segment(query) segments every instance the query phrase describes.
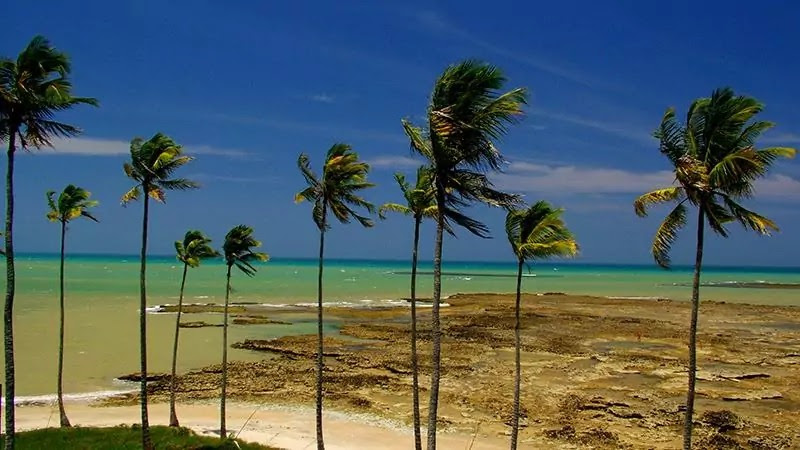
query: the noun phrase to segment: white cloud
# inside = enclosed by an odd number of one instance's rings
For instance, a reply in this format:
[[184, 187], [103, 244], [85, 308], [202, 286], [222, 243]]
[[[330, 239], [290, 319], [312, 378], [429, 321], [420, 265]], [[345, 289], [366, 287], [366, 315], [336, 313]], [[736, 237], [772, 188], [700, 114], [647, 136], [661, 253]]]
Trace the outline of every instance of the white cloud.
[[310, 97], [310, 99], [316, 102], [325, 103], [331, 104], [334, 103], [335, 99], [334, 97], [326, 93], [321, 93], [319, 94], [315, 94]]
[[420, 166], [422, 163], [418, 160], [410, 157], [400, 156], [379, 156], [365, 161], [372, 167], [381, 169], [385, 168], [390, 169], [395, 169], [414, 168]]
[[[130, 141], [81, 137], [67, 139], [59, 138], [53, 140], [53, 148], [44, 148], [36, 152], [37, 154], [50, 155], [64, 155], [68, 154], [72, 155], [89, 156], [110, 156], [125, 155], [129, 154]], [[221, 148], [204, 145], [184, 145], [184, 150], [189, 154], [198, 154], [223, 156], [233, 158], [248, 158], [253, 156], [252, 153], [242, 150]]]
[[800, 143], [800, 134], [792, 133], [781, 133], [777, 134], [768, 134], [759, 140], [763, 143], [792, 144]]
[[[525, 162], [515, 162], [510, 164], [506, 172], [497, 175], [492, 179], [499, 188], [510, 191], [539, 194], [544, 193], [555, 195], [588, 194], [628, 194], [637, 195], [653, 189], [672, 185], [674, 178], [673, 172], [668, 170], [661, 171], [639, 172], [617, 168], [585, 167], [570, 165], [555, 166], [534, 164]], [[775, 174], [756, 181], [756, 197], [800, 201], [800, 180], [781, 174]]]
[[275, 177], [268, 176], [262, 177], [246, 177], [221, 175], [202, 173], [188, 175], [188, 178], [200, 182], [219, 182], [242, 183], [263, 183], [276, 181]]
[[449, 22], [439, 14], [431, 11], [424, 11], [417, 14], [417, 19], [422, 26], [435, 33], [450, 37], [455, 37], [490, 52], [510, 59], [538, 70], [587, 86], [607, 85], [590, 78], [578, 72], [553, 63], [542, 58], [510, 50], [483, 40]]
[[660, 186], [669, 186], [675, 177], [671, 171], [646, 172], [639, 173], [620, 169], [571, 166], [555, 166], [541, 165], [524, 162], [514, 162], [509, 165], [507, 172], [495, 176], [494, 181], [497, 186], [505, 190], [538, 193], [543, 192], [561, 194], [576, 194], [603, 193], [607, 194], [622, 193], [641, 193]]
[[621, 137], [638, 142], [653, 145], [658, 144], [652, 134], [643, 129], [624, 124], [607, 122], [579, 116], [568, 114], [552, 112], [541, 109], [532, 109], [529, 114], [576, 125], [597, 130], [609, 134]]

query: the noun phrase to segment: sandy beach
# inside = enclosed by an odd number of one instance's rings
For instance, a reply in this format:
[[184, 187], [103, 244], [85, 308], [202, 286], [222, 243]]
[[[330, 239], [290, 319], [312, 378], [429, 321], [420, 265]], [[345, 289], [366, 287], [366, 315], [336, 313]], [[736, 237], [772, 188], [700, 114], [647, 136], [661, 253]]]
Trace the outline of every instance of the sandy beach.
[[[680, 447], [686, 384], [688, 302], [550, 294], [524, 294], [522, 304], [522, 428], [519, 441], [524, 448], [672, 449]], [[697, 448], [783, 449], [800, 445], [800, 394], [800, 309], [794, 307], [708, 302], [701, 305], [696, 422]], [[326, 315], [340, 325], [325, 339], [326, 444], [335, 449], [404, 448], [412, 447], [408, 307], [327, 308]], [[490, 449], [507, 448], [513, 377], [513, 294], [459, 294], [446, 299], [449, 306], [443, 309], [443, 373], [439, 414], [442, 449]], [[262, 340], [246, 339], [232, 345], [264, 354], [261, 361], [235, 361], [229, 364], [229, 429], [237, 432], [255, 410], [239, 437], [287, 449], [313, 448], [313, 372], [316, 343], [314, 335], [298, 335]], [[184, 372], [177, 380], [180, 423], [202, 433], [213, 433], [218, 423], [219, 364]], [[74, 424], [87, 425], [115, 425], [139, 420], [136, 392], [97, 400], [92, 404], [73, 400], [67, 409]], [[428, 325], [429, 309], [420, 309], [421, 402], [423, 419], [427, 416], [430, 339]], [[19, 408], [18, 422], [23, 429], [55, 425], [52, 407], [36, 404]], [[152, 424], [167, 424], [167, 381], [151, 382]], [[246, 305], [248, 317], [279, 321], [296, 312]]]
[[[227, 424], [231, 432], [246, 441], [260, 443], [289, 450], [315, 448], [314, 411], [312, 407], [273, 407], [251, 403], [232, 402], [227, 406], [228, 416]], [[403, 450], [413, 447], [413, 434], [408, 427], [366, 414], [349, 414], [330, 412], [325, 414], [326, 448], [338, 450], [370, 449]], [[141, 415], [138, 405], [102, 407], [92, 406], [85, 402], [71, 402], [67, 406], [73, 425], [102, 427], [136, 423]], [[182, 425], [202, 435], [216, 436], [219, 429], [219, 404], [210, 402], [181, 405], [179, 411]], [[17, 410], [17, 424], [19, 431], [58, 425], [58, 413], [55, 407], [47, 405], [30, 405], [21, 407]], [[501, 449], [507, 446], [503, 439], [478, 437], [457, 433], [440, 435], [441, 448], [485, 450]], [[151, 423], [168, 423], [168, 404], [158, 403], [150, 406]]]

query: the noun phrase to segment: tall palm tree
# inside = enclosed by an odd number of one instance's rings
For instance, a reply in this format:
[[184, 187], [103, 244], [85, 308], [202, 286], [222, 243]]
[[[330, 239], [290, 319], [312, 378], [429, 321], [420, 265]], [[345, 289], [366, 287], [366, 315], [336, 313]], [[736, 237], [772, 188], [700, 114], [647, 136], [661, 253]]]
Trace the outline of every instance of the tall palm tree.
[[253, 249], [261, 246], [261, 242], [253, 238], [253, 229], [245, 225], [237, 225], [227, 233], [223, 246], [223, 253], [227, 267], [223, 330], [222, 367], [220, 410], [220, 438], [224, 439], [226, 435], [226, 408], [227, 386], [227, 344], [229, 297], [231, 290], [231, 270], [234, 265], [244, 274], [251, 277], [255, 275], [257, 269], [251, 264], [256, 261], [267, 261], [269, 256], [265, 253], [254, 252]]
[[71, 65], [68, 56], [54, 48], [47, 39], [36, 35], [16, 59], [0, 58], [0, 141], [7, 140], [6, 210], [5, 235], [5, 253], [7, 265], [6, 295], [4, 309], [5, 399], [5, 440], [7, 449], [13, 450], [15, 442], [15, 418], [14, 409], [15, 379], [13, 337], [13, 308], [15, 292], [15, 275], [13, 242], [14, 184], [14, 157], [17, 149], [52, 147], [53, 138], [64, 138], [79, 135], [81, 130], [74, 126], [54, 120], [56, 114], [80, 104], [98, 105], [96, 99], [73, 96], [70, 79]]
[[416, 281], [418, 258], [418, 248], [420, 232], [420, 226], [424, 218], [435, 218], [437, 209], [430, 169], [422, 165], [417, 171], [417, 178], [414, 186], [407, 182], [404, 175], [400, 173], [394, 174], [405, 200], [406, 204], [386, 203], [379, 208], [379, 216], [384, 220], [386, 212], [391, 211], [414, 217], [414, 233], [412, 255], [410, 298], [411, 308], [411, 348], [413, 421], [415, 444], [415, 450], [422, 450], [419, 402], [419, 379], [417, 345]]
[[361, 190], [375, 186], [367, 181], [369, 165], [359, 160], [358, 155], [348, 144], [336, 143], [328, 150], [322, 172], [320, 178], [311, 170], [308, 155], [299, 154], [298, 166], [308, 186], [294, 196], [296, 202], [308, 201], [313, 203], [312, 217], [320, 232], [318, 282], [318, 339], [316, 377], [316, 434], [318, 450], [324, 450], [322, 415], [323, 404], [322, 375], [324, 366], [323, 353], [323, 287], [324, 241], [326, 231], [331, 227], [328, 221], [328, 210], [341, 223], [349, 223], [353, 218], [365, 227], [372, 227], [374, 223], [371, 219], [356, 212], [353, 208], [363, 208], [369, 213], [374, 212], [374, 206], [359, 195]]
[[62, 192], [56, 201], [55, 196], [55, 191], [48, 191], [46, 195], [50, 210], [47, 214], [47, 218], [53, 222], [59, 222], [61, 226], [61, 232], [59, 286], [59, 296], [60, 312], [58, 368], [57, 381], [57, 401], [59, 409], [61, 427], [70, 427], [71, 425], [66, 414], [63, 402], [63, 366], [65, 319], [64, 292], [65, 244], [67, 225], [70, 221], [80, 217], [84, 217], [97, 222], [97, 220], [88, 210], [99, 203], [90, 199], [90, 193], [84, 189], [70, 184]]
[[200, 231], [194, 230], [188, 230], [185, 235], [183, 241], [175, 241], [176, 258], [184, 264], [180, 288], [178, 307], [175, 326], [170, 383], [170, 427], [179, 427], [179, 422], [175, 408], [175, 389], [177, 358], [181, 317], [184, 294], [184, 290], [188, 269], [189, 267], [196, 268], [201, 264], [202, 260], [216, 257], [220, 254], [210, 246], [211, 240]]
[[434, 254], [434, 282], [432, 312], [432, 369], [428, 424], [428, 450], [435, 450], [440, 373], [441, 345], [440, 313], [442, 240], [446, 222], [450, 220], [479, 236], [487, 236], [488, 230], [485, 225], [463, 214], [462, 208], [477, 201], [499, 206], [516, 202], [519, 198], [495, 190], [486, 175], [487, 170], [499, 170], [504, 159], [494, 143], [506, 133], [508, 125], [516, 122], [526, 101], [526, 89], [514, 89], [504, 93], [499, 93], [506, 81], [501, 71], [492, 65], [470, 60], [448, 67], [436, 81], [427, 112], [427, 129], [418, 128], [403, 120], [403, 127], [410, 140], [412, 149], [427, 159], [432, 172], [436, 203], [439, 207], [436, 219], [437, 223]]
[[515, 309], [515, 383], [512, 418], [511, 449], [515, 450], [517, 446], [519, 427], [520, 404], [521, 364], [521, 354], [520, 332], [521, 328], [520, 313], [521, 287], [523, 266], [529, 261], [546, 259], [554, 257], [570, 257], [577, 254], [578, 246], [572, 234], [566, 226], [561, 217], [563, 209], [554, 209], [546, 202], [540, 201], [528, 208], [510, 210], [507, 215], [505, 228], [508, 239], [518, 263]]
[[649, 206], [658, 203], [676, 204], [658, 228], [652, 246], [652, 253], [656, 262], [665, 269], [670, 267], [669, 252], [678, 232], [687, 222], [687, 204], [697, 208], [696, 250], [692, 291], [692, 305], [689, 341], [689, 376], [684, 428], [684, 448], [688, 450], [691, 446], [696, 375], [696, 340], [705, 225], [709, 226], [713, 232], [724, 237], [729, 236], [725, 225], [735, 220], [748, 229], [765, 236], [778, 229], [773, 221], [741, 206], [738, 202], [754, 195], [754, 182], [765, 174], [778, 157], [794, 157], [796, 152], [794, 148], [776, 147], [759, 149], [754, 145], [761, 134], [775, 124], [754, 119], [763, 109], [763, 105], [754, 98], [735, 95], [730, 88], [716, 89], [710, 97], [697, 99], [690, 105], [684, 124], [678, 121], [672, 108], [667, 110], [654, 136], [660, 141], [660, 150], [672, 164], [675, 176], [675, 185], [646, 193], [634, 201], [636, 215], [645, 216]]
[[198, 184], [183, 178], [171, 178], [175, 171], [191, 161], [192, 157], [184, 155], [180, 146], [167, 136], [161, 133], [157, 133], [147, 141], [141, 138], [136, 138], [131, 141], [130, 150], [131, 160], [123, 165], [126, 175], [137, 184], [123, 195], [121, 199], [123, 206], [143, 195], [142, 242], [140, 260], [140, 309], [139, 314], [140, 334], [141, 406], [142, 432], [142, 445], [145, 450], [152, 449], [149, 430], [147, 393], [147, 362], [146, 309], [147, 305], [146, 290], [146, 267], [149, 212], [149, 198], [165, 203], [167, 190], [185, 190], [197, 188]]

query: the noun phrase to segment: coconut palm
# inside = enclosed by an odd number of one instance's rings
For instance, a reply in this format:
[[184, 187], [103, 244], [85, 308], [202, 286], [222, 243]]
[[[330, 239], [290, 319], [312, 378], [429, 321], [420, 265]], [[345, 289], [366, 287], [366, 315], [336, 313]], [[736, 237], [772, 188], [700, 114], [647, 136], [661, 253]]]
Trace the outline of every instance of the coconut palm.
[[126, 175], [137, 184], [122, 196], [122, 204], [125, 205], [143, 196], [142, 240], [140, 260], [140, 308], [139, 312], [140, 332], [141, 408], [142, 430], [142, 445], [145, 450], [152, 449], [149, 430], [147, 395], [146, 310], [147, 305], [146, 290], [146, 266], [149, 211], [149, 198], [165, 203], [167, 190], [185, 190], [197, 188], [198, 184], [183, 178], [171, 178], [176, 170], [190, 162], [193, 158], [183, 154], [182, 148], [166, 135], [158, 133], [148, 140], [136, 138], [131, 141], [130, 150], [131, 160], [123, 165]]
[[7, 449], [14, 449], [15, 427], [14, 402], [15, 382], [13, 339], [13, 308], [15, 292], [15, 275], [13, 242], [14, 204], [14, 157], [17, 149], [52, 147], [54, 138], [65, 138], [78, 135], [81, 131], [77, 127], [54, 120], [56, 113], [67, 110], [79, 104], [97, 105], [96, 99], [73, 96], [70, 79], [71, 65], [68, 56], [54, 48], [47, 39], [36, 35], [16, 59], [0, 58], [0, 141], [7, 140], [6, 213], [5, 234], [5, 247], [7, 267], [6, 294], [4, 309], [5, 393], [5, 440]]
[[441, 335], [440, 320], [442, 239], [447, 221], [452, 221], [479, 236], [487, 236], [488, 230], [484, 224], [465, 215], [461, 210], [472, 203], [479, 202], [495, 205], [507, 205], [519, 200], [515, 197], [495, 190], [486, 175], [487, 170], [499, 170], [503, 161], [495, 142], [506, 133], [508, 125], [514, 123], [521, 114], [527, 95], [525, 89], [514, 89], [504, 93], [499, 93], [506, 81], [499, 68], [476, 61], [465, 61], [447, 68], [435, 83], [427, 113], [427, 126], [425, 130], [403, 120], [403, 127], [410, 140], [412, 149], [426, 158], [431, 169], [436, 203], [439, 207], [436, 219], [437, 224], [434, 253], [434, 284], [432, 310], [432, 366], [428, 426], [428, 450], [435, 450], [441, 355]]
[[658, 203], [676, 204], [658, 228], [651, 249], [655, 260], [661, 267], [670, 268], [669, 252], [678, 232], [687, 222], [688, 205], [697, 208], [696, 250], [692, 291], [692, 305], [689, 340], [689, 376], [684, 428], [684, 448], [689, 449], [691, 445], [696, 375], [696, 343], [700, 282], [706, 223], [715, 234], [728, 237], [727, 223], [737, 221], [746, 228], [762, 235], [767, 235], [778, 229], [773, 221], [741, 206], [738, 202], [754, 195], [754, 182], [765, 174], [778, 157], [794, 157], [796, 150], [788, 147], [756, 148], [755, 143], [760, 134], [774, 125], [770, 122], [754, 120], [764, 106], [754, 98], [736, 95], [730, 88], [715, 90], [710, 97], [697, 99], [690, 105], [684, 124], [678, 121], [672, 108], [667, 110], [654, 136], [660, 140], [660, 150], [672, 164], [675, 176], [675, 185], [646, 193], [634, 201], [636, 215], [645, 216], [649, 206]]
[[507, 236], [517, 260], [518, 269], [517, 274], [515, 309], [515, 382], [512, 419], [511, 449], [515, 450], [517, 446], [519, 428], [521, 371], [520, 314], [521, 287], [523, 266], [529, 261], [542, 260], [554, 257], [570, 257], [577, 254], [578, 246], [572, 234], [566, 226], [561, 217], [563, 209], [554, 209], [546, 202], [540, 201], [528, 208], [510, 210], [507, 215], [505, 227]]
[[404, 175], [400, 173], [394, 174], [405, 200], [405, 204], [387, 203], [379, 207], [379, 215], [383, 220], [387, 211], [395, 212], [414, 217], [414, 234], [412, 254], [411, 282], [410, 293], [411, 315], [411, 347], [413, 420], [415, 444], [415, 450], [422, 450], [419, 402], [419, 380], [417, 345], [416, 283], [420, 226], [424, 218], [435, 218], [437, 209], [430, 170], [422, 165], [417, 171], [417, 178], [414, 186], [407, 182]]
[[197, 268], [201, 264], [202, 260], [216, 257], [220, 254], [210, 246], [211, 240], [200, 231], [194, 230], [188, 230], [185, 235], [183, 241], [175, 241], [176, 258], [184, 264], [180, 288], [178, 307], [176, 317], [170, 383], [170, 426], [175, 427], [179, 427], [179, 422], [175, 408], [175, 390], [177, 359], [180, 325], [184, 294], [184, 290], [188, 268]]
[[360, 191], [373, 186], [367, 179], [369, 165], [359, 160], [358, 155], [348, 144], [336, 143], [328, 150], [322, 171], [320, 178], [311, 170], [308, 155], [299, 154], [298, 166], [308, 186], [294, 196], [296, 202], [308, 201], [313, 203], [312, 217], [320, 232], [318, 282], [318, 339], [316, 377], [316, 430], [317, 446], [319, 450], [324, 450], [322, 414], [323, 403], [322, 378], [324, 364], [323, 355], [323, 287], [324, 241], [326, 231], [331, 227], [328, 221], [328, 210], [340, 223], [349, 223], [353, 218], [366, 228], [374, 225], [371, 219], [356, 212], [353, 208], [363, 208], [369, 213], [374, 212], [374, 206], [359, 196]]
[[62, 192], [56, 200], [54, 191], [48, 191], [46, 195], [50, 210], [47, 214], [47, 218], [53, 222], [60, 222], [61, 232], [59, 287], [60, 320], [59, 325], [59, 348], [57, 378], [57, 401], [59, 409], [61, 427], [71, 427], [70, 423], [66, 414], [63, 402], [63, 367], [64, 345], [65, 316], [64, 297], [65, 240], [68, 223], [77, 218], [84, 217], [97, 222], [96, 218], [89, 212], [89, 208], [96, 206], [98, 202], [90, 199], [90, 193], [84, 189], [73, 185], [68, 185]]
[[223, 325], [222, 372], [220, 408], [220, 436], [223, 440], [226, 436], [227, 358], [227, 344], [229, 297], [231, 290], [231, 270], [234, 265], [244, 274], [251, 277], [255, 275], [256, 269], [252, 263], [256, 261], [267, 261], [269, 256], [265, 253], [254, 252], [253, 249], [261, 246], [261, 242], [253, 238], [253, 229], [245, 225], [237, 225], [227, 233], [223, 246], [223, 253], [227, 267]]

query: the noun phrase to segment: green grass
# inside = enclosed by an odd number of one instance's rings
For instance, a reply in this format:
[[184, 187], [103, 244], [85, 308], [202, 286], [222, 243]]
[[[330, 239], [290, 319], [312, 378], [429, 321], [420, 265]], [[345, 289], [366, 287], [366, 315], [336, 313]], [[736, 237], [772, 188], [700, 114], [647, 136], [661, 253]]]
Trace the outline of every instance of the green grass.
[[[139, 427], [117, 426], [116, 427], [98, 428], [79, 427], [69, 428], [49, 428], [17, 433], [16, 447], [22, 450], [29, 449], [90, 449], [94, 450], [141, 449], [141, 435]], [[278, 450], [272, 447], [238, 441], [238, 447], [233, 440], [222, 441], [217, 438], [200, 436], [188, 429], [182, 428], [173, 428], [162, 426], [152, 426], [150, 432], [155, 449], [162, 450], [184, 449], [205, 450], [221, 449], [228, 450]], [[4, 448], [4, 444], [0, 442], [0, 449]]]

